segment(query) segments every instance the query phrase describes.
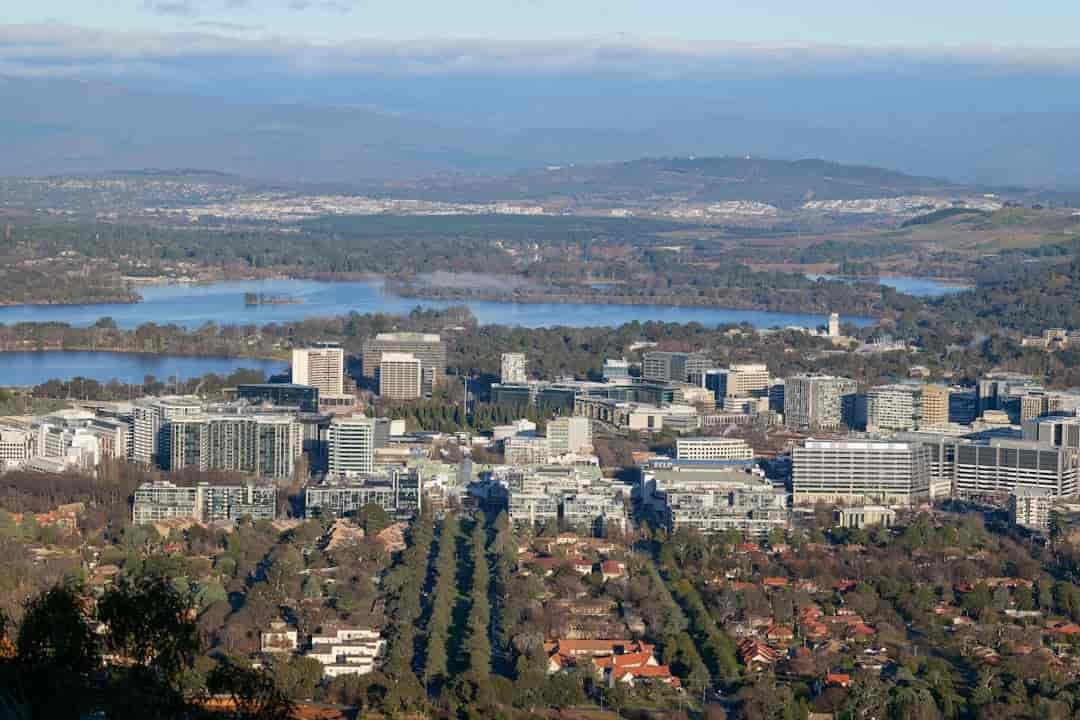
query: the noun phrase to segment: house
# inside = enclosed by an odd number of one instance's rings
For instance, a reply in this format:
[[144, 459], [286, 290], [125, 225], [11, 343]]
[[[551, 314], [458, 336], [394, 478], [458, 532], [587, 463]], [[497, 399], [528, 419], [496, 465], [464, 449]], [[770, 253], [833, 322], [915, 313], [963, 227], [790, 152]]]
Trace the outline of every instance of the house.
[[642, 683], [657, 683], [679, 688], [680, 684], [680, 679], [672, 675], [668, 666], [643, 666], [635, 668], [626, 668], [614, 669], [608, 673], [611, 682], [616, 682], [633, 687]]
[[626, 564], [618, 561], [606, 560], [600, 564], [601, 575], [605, 581], [623, 578], [626, 574]]
[[781, 643], [789, 642], [794, 639], [794, 633], [791, 627], [784, 625], [774, 624], [765, 631], [765, 636], [769, 641]]
[[265, 630], [260, 633], [260, 650], [264, 653], [291, 653], [296, 651], [298, 646], [298, 634], [296, 630], [291, 628], [285, 623], [281, 621], [272, 621], [269, 630]]
[[747, 638], [740, 642], [738, 647], [740, 658], [744, 665], [753, 672], [774, 665], [780, 658], [780, 653], [764, 643], [750, 638]]
[[852, 684], [852, 680], [850, 675], [845, 673], [827, 673], [825, 680], [825, 687], [831, 687], [850, 688]]
[[608, 640], [568, 639], [562, 638], [557, 640], [546, 642], [544, 646], [549, 658], [548, 670], [549, 675], [577, 665], [579, 661], [618, 656], [627, 656], [627, 663], [644, 656], [652, 657], [656, 646], [635, 640], [620, 639]]
[[578, 573], [582, 575], [588, 575], [592, 573], [594, 565], [593, 561], [582, 558], [574, 558], [571, 562], [572, 568]]

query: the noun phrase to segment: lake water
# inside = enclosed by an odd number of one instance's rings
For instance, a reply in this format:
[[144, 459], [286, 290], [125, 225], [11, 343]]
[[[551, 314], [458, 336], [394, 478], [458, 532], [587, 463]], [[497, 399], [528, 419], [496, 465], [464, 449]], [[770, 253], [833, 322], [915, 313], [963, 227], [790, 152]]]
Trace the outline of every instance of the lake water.
[[[969, 286], [934, 279], [906, 276], [882, 276], [872, 280], [883, 286], [891, 287], [900, 292], [917, 297], [935, 297], [960, 292], [969, 289]], [[808, 278], [813, 279], [838, 280], [846, 282], [852, 282], [859, 278], [855, 278], [844, 276], [821, 274], [807, 274]], [[872, 281], [868, 277], [867, 281]]]
[[[211, 321], [219, 325], [278, 323], [345, 314], [349, 312], [404, 314], [416, 307], [443, 308], [453, 305], [467, 305], [482, 324], [502, 324], [529, 328], [563, 326], [616, 326], [633, 321], [696, 322], [709, 326], [745, 322], [759, 328], [794, 326], [813, 327], [827, 324], [826, 316], [698, 307], [679, 307], [656, 305], [617, 305], [586, 303], [522, 303], [479, 301], [452, 302], [400, 297], [385, 291], [379, 281], [327, 282], [300, 280], [229, 281], [204, 285], [177, 284], [142, 287], [143, 302], [131, 304], [49, 305], [0, 307], [0, 323], [37, 322], [62, 322], [85, 327], [108, 315], [122, 328], [133, 328], [147, 322], [195, 328]], [[288, 304], [245, 306], [244, 294], [249, 292], [291, 296], [303, 302]], [[868, 318], [843, 318], [858, 325], [872, 324]]]
[[115, 379], [125, 383], [140, 384], [148, 374], [165, 381], [174, 376], [181, 380], [213, 373], [224, 375], [241, 368], [261, 370], [268, 376], [285, 371], [288, 365], [284, 362], [246, 358], [190, 357], [130, 353], [83, 351], [0, 352], [0, 386], [24, 386], [40, 384], [52, 379], [68, 380], [75, 377], [83, 377], [105, 382]]

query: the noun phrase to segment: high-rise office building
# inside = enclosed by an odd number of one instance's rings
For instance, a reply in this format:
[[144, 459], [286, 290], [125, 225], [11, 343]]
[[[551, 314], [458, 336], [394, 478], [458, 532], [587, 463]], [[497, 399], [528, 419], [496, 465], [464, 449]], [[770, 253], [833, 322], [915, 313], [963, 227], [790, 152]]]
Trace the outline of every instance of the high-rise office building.
[[346, 476], [372, 472], [374, 468], [374, 456], [376, 419], [353, 415], [336, 417], [331, 420], [328, 432], [327, 448], [328, 460], [328, 474], [332, 476]]
[[814, 376], [804, 375], [787, 378], [784, 385], [784, 420], [790, 427], [813, 429], [838, 429], [846, 425], [854, 425], [854, 416], [857, 410], [855, 399], [857, 384], [854, 380], [830, 376]]
[[169, 422], [174, 419], [202, 413], [202, 402], [195, 396], [172, 396], [171, 397], [145, 398], [135, 401], [132, 408], [133, 428], [133, 440], [132, 461], [148, 465], [160, 465], [167, 470], [171, 457], [169, 446], [170, 442]]
[[769, 371], [765, 364], [756, 363], [730, 365], [728, 372], [726, 394], [735, 397], [762, 397], [767, 395], [770, 381]]
[[526, 361], [526, 357], [524, 353], [503, 353], [501, 356], [501, 365], [500, 382], [506, 384], [522, 384], [527, 382]]
[[422, 376], [423, 372], [421, 361], [408, 353], [399, 353], [383, 352], [381, 358], [378, 372], [379, 392], [380, 396], [389, 400], [414, 400], [420, 398], [422, 394]]
[[793, 500], [797, 504], [813, 504], [817, 502], [854, 504], [873, 503], [909, 505], [930, 497], [930, 450], [919, 442], [825, 441], [809, 439], [794, 448], [792, 455]]
[[324, 343], [310, 348], [297, 348], [292, 351], [292, 384], [316, 387], [320, 393], [328, 395], [344, 395], [344, 350], [337, 344]]
[[711, 367], [711, 363], [706, 356], [696, 353], [657, 351], [650, 351], [643, 354], [642, 371], [642, 377], [647, 380], [666, 382], [687, 382], [691, 376], [703, 374]]
[[435, 386], [440, 385], [445, 376], [446, 360], [446, 345], [437, 334], [404, 332], [380, 333], [364, 342], [362, 353], [362, 371], [365, 377], [375, 381], [383, 353], [405, 353], [410, 354], [420, 361], [422, 370], [422, 394], [429, 394]]
[[922, 398], [922, 414], [919, 425], [920, 428], [931, 428], [944, 426], [949, 423], [950, 392], [948, 387], [942, 385], [928, 384], [921, 386]]
[[840, 338], [840, 318], [838, 313], [834, 312], [830, 314], [828, 322], [828, 336], [831, 338]]
[[577, 417], [567, 416], [550, 421], [547, 425], [546, 434], [549, 447], [549, 451], [552, 456], [559, 456], [567, 454], [587, 454], [592, 452], [592, 434], [591, 421], [585, 417]]

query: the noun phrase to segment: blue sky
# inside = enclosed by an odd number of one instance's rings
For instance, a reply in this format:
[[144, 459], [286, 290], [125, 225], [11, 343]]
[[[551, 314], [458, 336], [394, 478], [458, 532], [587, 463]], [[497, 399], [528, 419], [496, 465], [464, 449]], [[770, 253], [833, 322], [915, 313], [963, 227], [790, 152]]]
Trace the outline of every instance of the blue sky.
[[340, 42], [365, 38], [396, 40], [428, 38], [528, 39], [542, 41], [584, 36], [599, 38], [662, 39], [669, 42], [787, 44], [835, 44], [855, 46], [998, 46], [1044, 48], [1076, 47], [1080, 5], [1074, 0], [1044, 0], [1032, 4], [1011, 0], [908, 0], [902, 3], [878, 0], [755, 0], [667, 0], [375, 0], [43, 0], [5, 3], [4, 23], [57, 22], [112, 31], [205, 31], [229, 35], [271, 35], [315, 41]]

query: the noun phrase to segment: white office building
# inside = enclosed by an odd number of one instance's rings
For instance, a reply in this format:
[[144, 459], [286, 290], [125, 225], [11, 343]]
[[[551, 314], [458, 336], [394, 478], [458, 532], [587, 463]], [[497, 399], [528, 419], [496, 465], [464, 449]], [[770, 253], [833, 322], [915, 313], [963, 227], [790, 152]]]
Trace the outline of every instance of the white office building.
[[751, 460], [753, 456], [753, 450], [744, 440], [719, 437], [689, 437], [676, 439], [676, 459], [681, 460]]
[[421, 397], [423, 385], [423, 368], [420, 360], [409, 353], [382, 352], [378, 371], [379, 393], [383, 398], [391, 400], [414, 400]]
[[809, 439], [795, 447], [792, 456], [793, 500], [797, 504], [812, 504], [819, 503], [855, 505], [861, 504], [912, 505], [929, 498], [931, 485], [929, 449], [917, 442], [828, 441]]
[[568, 454], [581, 455], [591, 453], [593, 449], [591, 421], [587, 417], [569, 416], [553, 420], [548, 423], [546, 431], [550, 455], [557, 457]]
[[504, 384], [522, 384], [526, 383], [528, 379], [526, 369], [526, 357], [524, 353], [503, 353], [501, 356], [501, 365], [500, 382]]
[[344, 391], [344, 350], [338, 345], [328, 343], [309, 348], [298, 348], [292, 350], [292, 383], [319, 388], [320, 395], [342, 395]]

